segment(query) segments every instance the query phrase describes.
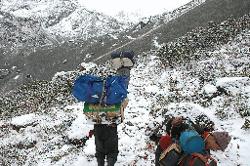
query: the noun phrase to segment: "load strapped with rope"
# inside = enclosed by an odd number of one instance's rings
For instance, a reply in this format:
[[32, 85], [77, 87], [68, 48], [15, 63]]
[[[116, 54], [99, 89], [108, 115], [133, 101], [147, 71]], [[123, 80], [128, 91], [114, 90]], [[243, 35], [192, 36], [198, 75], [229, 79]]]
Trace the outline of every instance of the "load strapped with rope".
[[79, 101], [85, 102], [83, 112], [93, 123], [98, 124], [107, 124], [114, 123], [118, 124], [122, 122], [124, 118], [124, 110], [128, 103], [127, 95], [128, 93], [127, 89], [128, 85], [128, 76], [109, 76], [104, 78], [88, 74], [84, 74], [86, 75], [82, 75], [75, 80], [72, 93], [75, 98]]

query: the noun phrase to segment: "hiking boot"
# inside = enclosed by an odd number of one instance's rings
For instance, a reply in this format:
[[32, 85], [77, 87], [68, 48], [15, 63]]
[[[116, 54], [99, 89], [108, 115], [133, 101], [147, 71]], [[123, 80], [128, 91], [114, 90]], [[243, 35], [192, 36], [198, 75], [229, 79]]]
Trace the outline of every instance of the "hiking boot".
[[115, 69], [119, 69], [124, 67], [126, 68], [130, 68], [134, 66], [134, 52], [132, 51], [120, 51], [122, 52], [116, 51], [118, 52], [113, 52], [111, 53], [112, 63], [112, 67]]

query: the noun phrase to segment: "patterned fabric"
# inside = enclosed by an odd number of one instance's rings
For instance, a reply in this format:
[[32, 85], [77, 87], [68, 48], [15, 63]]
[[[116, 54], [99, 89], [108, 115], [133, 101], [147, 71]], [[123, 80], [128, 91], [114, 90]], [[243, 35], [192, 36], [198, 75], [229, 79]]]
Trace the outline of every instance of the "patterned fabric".
[[128, 99], [126, 99], [120, 104], [106, 106], [102, 106], [98, 104], [94, 104], [84, 103], [84, 107], [83, 112], [91, 123], [96, 124], [113, 124], [111, 123], [120, 124], [124, 119], [124, 110], [126, 107], [128, 103]]

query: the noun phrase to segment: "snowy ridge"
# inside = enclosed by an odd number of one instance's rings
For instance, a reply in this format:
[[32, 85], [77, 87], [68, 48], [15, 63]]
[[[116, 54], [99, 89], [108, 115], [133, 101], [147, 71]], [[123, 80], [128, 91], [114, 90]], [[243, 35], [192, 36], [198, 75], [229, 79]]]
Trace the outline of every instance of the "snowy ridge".
[[128, 26], [117, 21], [116, 19], [109, 16], [88, 10], [83, 6], [79, 5], [77, 1], [73, 0], [61, 1], [63, 0], [49, 1], [45, 0], [39, 1], [28, 1], [24, 0], [20, 1], [6, 0], [1, 1], [0, 16], [1, 31], [0, 35], [3, 39], [0, 43], [4, 51], [10, 51], [15, 54], [17, 52], [16, 48], [21, 49], [28, 49], [28, 47], [36, 47], [62, 44], [63, 42], [77, 38], [84, 40], [105, 35], [106, 34], [119, 33], [129, 27]]
[[178, 9], [174, 10], [174, 11], [161, 14], [147, 18], [141, 18], [139, 25], [138, 22], [133, 23], [128, 20], [126, 14], [122, 13], [116, 18], [101, 13], [90, 11], [82, 5], [80, 4], [78, 0], [69, 0], [65, 1], [59, 0], [51, 1], [45, 0], [37, 1], [29, 1], [23, 0], [19, 1], [11, 0], [4, 0], [1, 2], [0, 17], [1, 30], [0, 35], [3, 39], [0, 43], [4, 54], [10, 53], [15, 55], [19, 53], [17, 49], [24, 49], [24, 54], [28, 54], [33, 51], [34, 47], [49, 46], [57, 46], [69, 40], [74, 40], [78, 39], [86, 41], [86, 40], [100, 37], [108, 34], [116, 39], [119, 33], [133, 29], [133, 27], [144, 25], [151, 23], [156, 24], [153, 26], [157, 26], [163, 22], [167, 23], [169, 21], [205, 2], [205, 0], [194, 0]]

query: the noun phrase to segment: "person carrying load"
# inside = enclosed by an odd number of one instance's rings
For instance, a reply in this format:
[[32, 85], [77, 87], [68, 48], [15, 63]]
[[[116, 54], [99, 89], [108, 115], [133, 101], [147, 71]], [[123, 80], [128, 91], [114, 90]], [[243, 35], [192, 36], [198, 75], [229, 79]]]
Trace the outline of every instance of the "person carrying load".
[[102, 76], [98, 76], [91, 74], [86, 74], [82, 75], [75, 80], [73, 88], [73, 96], [79, 100], [84, 102], [84, 107], [83, 111], [87, 118], [94, 124], [94, 128], [93, 132], [95, 137], [96, 155], [98, 166], [105, 166], [105, 158], [106, 158], [108, 166], [114, 166], [117, 160], [118, 152], [118, 138], [117, 125], [123, 122], [124, 116], [124, 111], [128, 103], [127, 92], [130, 76], [130, 71], [134, 64], [134, 51], [118, 51], [111, 53], [112, 65], [116, 72], [112, 74], [109, 74], [102, 71]]

